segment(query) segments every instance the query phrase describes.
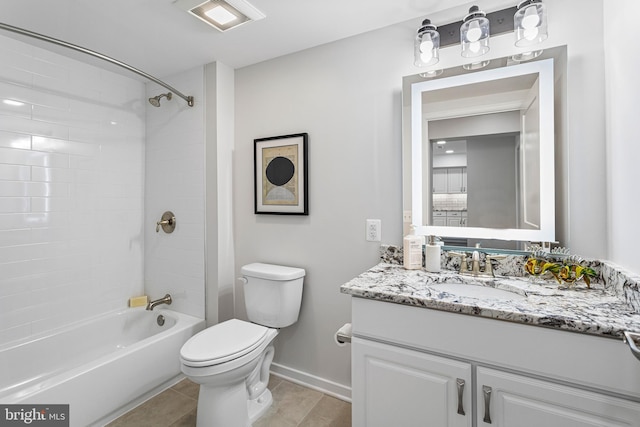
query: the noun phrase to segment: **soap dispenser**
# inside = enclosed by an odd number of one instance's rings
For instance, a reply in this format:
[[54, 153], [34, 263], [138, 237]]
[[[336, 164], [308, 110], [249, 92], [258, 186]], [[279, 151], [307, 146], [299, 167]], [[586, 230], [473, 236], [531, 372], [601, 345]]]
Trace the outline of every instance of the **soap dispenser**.
[[426, 271], [435, 273], [440, 272], [441, 266], [441, 248], [439, 244], [437, 244], [435, 236], [429, 236], [428, 242], [425, 249], [425, 269]]
[[421, 269], [423, 265], [423, 253], [422, 249], [424, 244], [424, 236], [418, 236], [414, 234], [415, 230], [414, 226], [411, 224], [410, 234], [404, 237], [403, 242], [403, 264], [404, 268], [410, 270], [417, 269]]

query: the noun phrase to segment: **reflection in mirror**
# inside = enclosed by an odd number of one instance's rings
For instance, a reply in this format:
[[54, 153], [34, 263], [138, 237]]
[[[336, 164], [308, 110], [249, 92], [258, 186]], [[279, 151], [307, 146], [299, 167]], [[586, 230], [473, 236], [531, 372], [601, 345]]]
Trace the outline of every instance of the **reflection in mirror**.
[[518, 242], [555, 241], [554, 148], [554, 116], [553, 59], [538, 61], [430, 80], [419, 79], [414, 76], [405, 77], [403, 122], [404, 144], [404, 211], [409, 211], [418, 234], [441, 236], [448, 244], [472, 245], [481, 241], [483, 246], [518, 249], [524, 246]]

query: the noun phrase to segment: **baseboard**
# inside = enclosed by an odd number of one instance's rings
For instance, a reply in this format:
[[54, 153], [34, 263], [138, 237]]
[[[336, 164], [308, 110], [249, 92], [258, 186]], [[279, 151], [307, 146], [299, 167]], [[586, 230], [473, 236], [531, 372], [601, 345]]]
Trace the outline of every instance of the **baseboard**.
[[276, 363], [272, 363], [270, 372], [274, 375], [283, 379], [324, 393], [331, 396], [347, 402], [351, 402], [351, 387], [350, 387], [319, 377], [288, 367]]

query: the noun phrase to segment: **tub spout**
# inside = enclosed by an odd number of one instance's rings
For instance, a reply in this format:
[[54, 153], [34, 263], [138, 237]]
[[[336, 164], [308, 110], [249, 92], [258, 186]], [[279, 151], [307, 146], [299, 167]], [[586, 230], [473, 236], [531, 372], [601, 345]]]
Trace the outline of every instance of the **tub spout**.
[[166, 294], [164, 297], [153, 301], [151, 301], [147, 304], [146, 309], [147, 310], [153, 310], [157, 305], [164, 304], [170, 305], [172, 303], [172, 299], [170, 295], [171, 294]]

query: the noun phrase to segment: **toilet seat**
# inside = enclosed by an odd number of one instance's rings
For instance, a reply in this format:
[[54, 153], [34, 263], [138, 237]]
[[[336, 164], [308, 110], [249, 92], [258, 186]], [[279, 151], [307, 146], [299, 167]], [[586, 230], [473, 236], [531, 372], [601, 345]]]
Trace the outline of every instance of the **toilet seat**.
[[201, 367], [218, 365], [241, 357], [250, 353], [262, 345], [267, 338], [270, 328], [237, 319], [231, 319], [208, 328], [195, 335], [184, 344], [180, 351], [180, 358], [183, 364], [193, 367]]

